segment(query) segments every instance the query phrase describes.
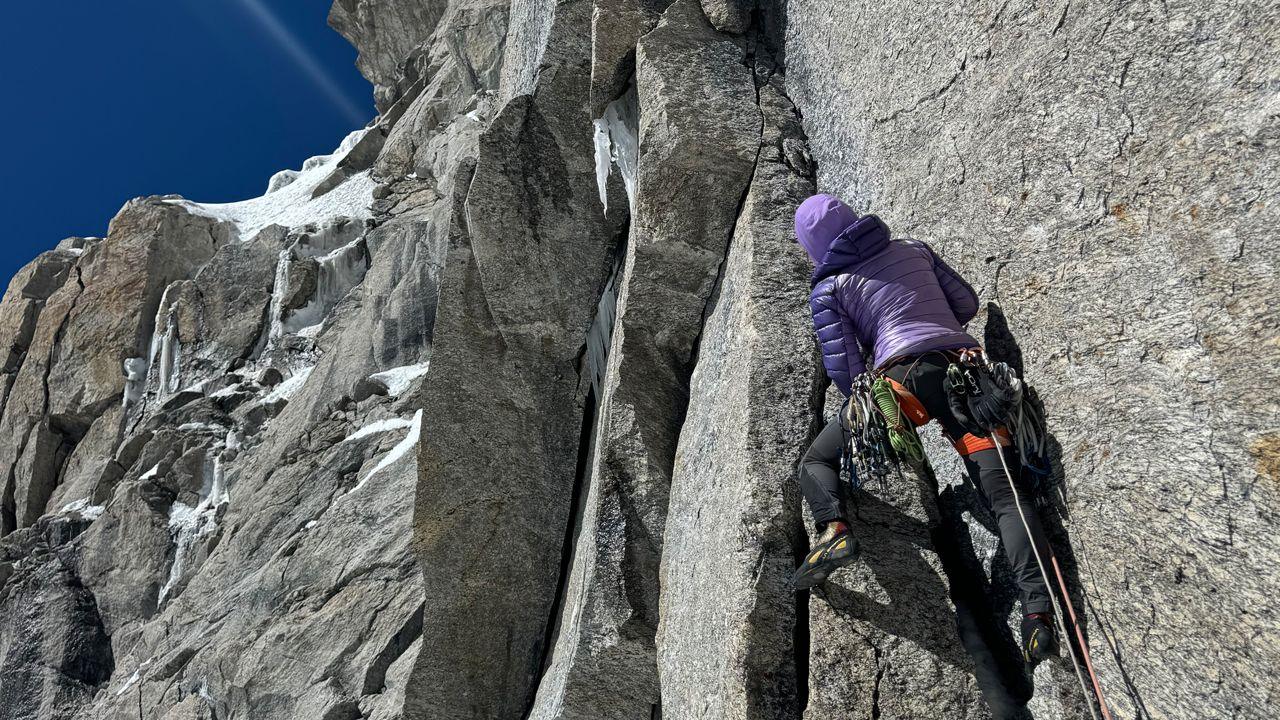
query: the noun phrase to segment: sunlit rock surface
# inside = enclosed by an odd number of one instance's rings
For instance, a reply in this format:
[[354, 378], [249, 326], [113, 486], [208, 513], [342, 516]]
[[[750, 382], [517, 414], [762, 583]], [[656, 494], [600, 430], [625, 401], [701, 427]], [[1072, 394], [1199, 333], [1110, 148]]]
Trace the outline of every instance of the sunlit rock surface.
[[272, 178], [263, 197], [217, 205], [166, 195], [129, 201], [103, 238], [68, 238], [17, 273], [0, 304], [0, 335], [9, 339], [0, 370], [0, 719], [669, 720], [1088, 718], [1087, 698], [1066, 662], [1027, 672], [1017, 655], [1017, 597], [989, 515], [936, 430], [925, 432], [940, 486], [905, 475], [860, 489], [849, 504], [864, 558], [810, 593], [794, 595], [786, 584], [812, 533], [793, 481], [801, 452], [837, 404], [816, 361], [807, 306], [809, 262], [790, 237], [793, 207], [816, 188], [880, 214], [898, 235], [925, 239], [973, 281], [987, 304], [970, 330], [1035, 384], [1051, 432], [1040, 503], [1114, 718], [1274, 718], [1277, 714], [1277, 503], [1280, 349], [1276, 260], [1277, 16], [1258, 3], [1089, 5], [784, 2], [724, 0], [336, 0], [329, 21], [355, 44], [381, 114], [336, 147]]

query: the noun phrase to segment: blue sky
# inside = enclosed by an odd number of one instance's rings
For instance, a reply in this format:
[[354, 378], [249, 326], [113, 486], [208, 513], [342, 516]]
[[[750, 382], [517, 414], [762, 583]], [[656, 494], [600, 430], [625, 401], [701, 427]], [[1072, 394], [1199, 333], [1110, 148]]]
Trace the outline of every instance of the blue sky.
[[326, 24], [328, 0], [58, 0], [7, 6], [0, 36], [0, 91], [6, 99], [0, 117], [0, 216], [6, 219], [0, 240], [0, 275], [5, 283], [22, 265], [66, 236], [105, 235], [109, 220], [126, 200], [141, 195], [176, 193], [198, 201], [223, 202], [261, 195], [275, 170], [299, 167], [308, 156], [331, 152], [346, 134], [374, 117], [371, 88], [354, 67], [356, 51]]

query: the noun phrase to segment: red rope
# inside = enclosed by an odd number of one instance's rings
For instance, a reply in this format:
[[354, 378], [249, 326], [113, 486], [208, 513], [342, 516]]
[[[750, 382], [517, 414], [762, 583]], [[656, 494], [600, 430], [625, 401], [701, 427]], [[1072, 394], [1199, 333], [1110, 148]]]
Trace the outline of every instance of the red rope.
[[1102, 693], [1101, 686], [1091, 661], [1091, 657], [1070, 598], [1067, 586], [1055, 554], [1050, 551], [1050, 557], [1058, 582], [1083, 658], [1089, 676], [1102, 714], [1106, 720], [1113, 720]]

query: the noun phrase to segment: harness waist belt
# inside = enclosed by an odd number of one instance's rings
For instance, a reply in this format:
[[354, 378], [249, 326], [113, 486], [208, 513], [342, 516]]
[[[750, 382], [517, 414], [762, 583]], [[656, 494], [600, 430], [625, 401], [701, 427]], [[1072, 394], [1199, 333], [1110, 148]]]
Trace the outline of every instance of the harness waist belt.
[[953, 444], [958, 453], [964, 458], [976, 452], [997, 448], [997, 442], [999, 446], [1009, 447], [1012, 443], [1010, 434], [1006, 428], [1000, 427], [989, 437], [980, 437], [973, 434], [966, 434], [958, 440], [953, 440]]

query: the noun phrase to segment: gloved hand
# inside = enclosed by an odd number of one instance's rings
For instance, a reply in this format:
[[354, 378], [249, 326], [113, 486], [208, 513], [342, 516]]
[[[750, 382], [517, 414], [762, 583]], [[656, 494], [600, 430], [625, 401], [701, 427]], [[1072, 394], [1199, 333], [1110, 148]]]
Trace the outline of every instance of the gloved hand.
[[987, 433], [970, 415], [970, 400], [968, 383], [965, 370], [957, 364], [951, 364], [943, 381], [943, 387], [950, 411], [959, 423], [968, 433], [981, 436]]
[[1010, 382], [1011, 374], [1002, 372], [978, 372], [977, 376], [978, 384], [981, 391], [979, 395], [969, 397], [969, 411], [974, 421], [986, 431], [991, 431], [1005, 425], [1008, 417], [1019, 398], [1020, 390]]

